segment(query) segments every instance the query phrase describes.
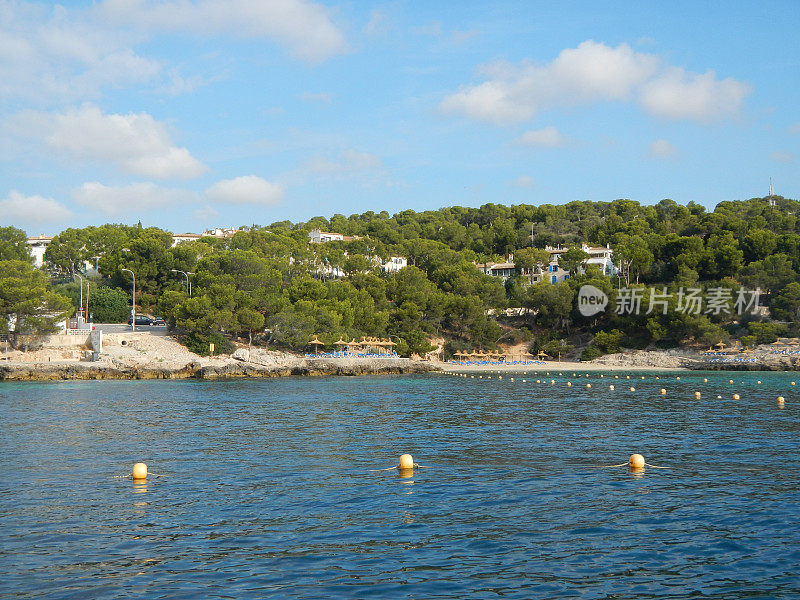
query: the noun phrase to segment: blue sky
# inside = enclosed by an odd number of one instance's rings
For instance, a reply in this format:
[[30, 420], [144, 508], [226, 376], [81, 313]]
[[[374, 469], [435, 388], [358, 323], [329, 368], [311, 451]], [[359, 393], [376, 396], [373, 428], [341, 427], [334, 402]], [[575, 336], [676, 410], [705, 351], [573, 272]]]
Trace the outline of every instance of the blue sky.
[[348, 2], [292, 0], [103, 0], [59, 4], [0, 0], [0, 223], [23, 227], [32, 235], [105, 222], [143, 223], [179, 232], [372, 211], [426, 210], [452, 205], [565, 203], [574, 200], [694, 201], [711, 208], [720, 201], [766, 195], [770, 176], [779, 195], [800, 198], [800, 2], [628, 2]]

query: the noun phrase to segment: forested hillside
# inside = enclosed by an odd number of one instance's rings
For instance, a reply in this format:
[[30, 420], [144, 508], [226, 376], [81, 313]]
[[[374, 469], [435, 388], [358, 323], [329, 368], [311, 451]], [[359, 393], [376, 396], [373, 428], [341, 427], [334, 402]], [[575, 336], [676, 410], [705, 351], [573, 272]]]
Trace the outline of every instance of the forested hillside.
[[[122, 292], [130, 293], [129, 269], [136, 274], [138, 309], [167, 317], [176, 330], [199, 349], [215, 334], [301, 351], [314, 333], [328, 345], [339, 339], [365, 336], [392, 337], [403, 355], [431, 351], [430, 339], [445, 339], [445, 355], [460, 349], [494, 349], [498, 343], [530, 341], [533, 352], [543, 348], [550, 353], [582, 346], [586, 358], [626, 347], [708, 345], [738, 337], [746, 345], [772, 341], [779, 335], [796, 334], [800, 313], [800, 202], [776, 197], [720, 203], [712, 212], [693, 202], [684, 206], [667, 199], [651, 207], [627, 200], [534, 206], [488, 204], [478, 208], [454, 207], [422, 212], [381, 213], [313, 218], [305, 223], [278, 222], [267, 226], [250, 225], [226, 240], [209, 237], [172, 246], [171, 234], [159, 229], [114, 224], [62, 231], [49, 245], [45, 257], [54, 282], [51, 290], [76, 299], [77, 285], [65, 282], [87, 260], [97, 265], [98, 274], [91, 283], [101, 310], [104, 297], [119, 304]], [[612, 247], [620, 275], [607, 278], [591, 267], [562, 283], [530, 285], [526, 277], [514, 276], [504, 283], [479, 271], [474, 264], [514, 255], [518, 270], [546, 265], [541, 250], [546, 246], [578, 246], [583, 243]], [[577, 310], [576, 293], [588, 282], [609, 296], [608, 310], [586, 318]], [[680, 303], [691, 288], [706, 296], [730, 298], [729, 309], [686, 310]], [[0, 236], [0, 261], [19, 260], [20, 236], [7, 227]], [[315, 228], [362, 238], [356, 241], [309, 244], [308, 231]], [[760, 289], [762, 309], [734, 310], [742, 291]], [[397, 273], [382, 273], [376, 257], [406, 256], [409, 266]], [[642, 311], [617, 313], [621, 295], [639, 289]], [[495, 317], [508, 307], [528, 308], [518, 317]], [[188, 296], [184, 277], [178, 271], [191, 272], [192, 296]], [[659, 294], [658, 310], [649, 310], [653, 292]], [[578, 251], [571, 267], [578, 268], [582, 262]], [[335, 267], [345, 276], [329, 277]]]

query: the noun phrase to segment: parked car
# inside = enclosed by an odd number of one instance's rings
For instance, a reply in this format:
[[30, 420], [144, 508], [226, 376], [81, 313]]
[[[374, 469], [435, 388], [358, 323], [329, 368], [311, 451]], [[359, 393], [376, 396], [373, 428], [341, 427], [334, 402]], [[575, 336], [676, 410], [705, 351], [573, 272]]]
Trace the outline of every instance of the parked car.
[[[138, 326], [148, 326], [153, 324], [153, 319], [147, 316], [143, 315], [139, 315], [137, 314], [135, 318], [135, 324]], [[133, 320], [129, 316], [128, 320], [128, 324], [131, 325]]]
[[157, 326], [166, 326], [166, 322], [164, 318], [160, 317], [154, 317], [152, 324], [152, 325]]

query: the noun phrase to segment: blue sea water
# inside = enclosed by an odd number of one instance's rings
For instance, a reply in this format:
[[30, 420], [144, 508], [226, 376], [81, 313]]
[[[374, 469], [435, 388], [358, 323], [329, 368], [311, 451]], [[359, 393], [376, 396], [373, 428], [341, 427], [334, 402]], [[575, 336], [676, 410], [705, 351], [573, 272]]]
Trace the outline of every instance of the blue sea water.
[[[532, 374], [475, 379], [442, 375], [209, 381], [9, 383], [0, 385], [0, 573], [1, 598], [800, 598], [800, 394], [792, 373], [696, 373], [631, 375], [631, 380], [563, 375]], [[405, 478], [394, 471], [370, 471], [394, 465], [404, 451], [426, 467]], [[665, 469], [648, 468], [642, 473], [600, 466], [625, 462], [633, 451]], [[134, 461], [145, 461], [154, 476], [139, 484], [126, 477]], [[776, 396], [786, 396], [786, 407], [778, 409]]]

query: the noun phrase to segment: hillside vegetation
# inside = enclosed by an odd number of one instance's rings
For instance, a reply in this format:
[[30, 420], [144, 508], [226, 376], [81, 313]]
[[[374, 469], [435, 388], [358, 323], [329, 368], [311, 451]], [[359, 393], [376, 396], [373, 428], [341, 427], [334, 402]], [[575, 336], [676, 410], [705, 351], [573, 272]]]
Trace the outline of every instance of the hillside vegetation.
[[[165, 316], [176, 331], [201, 346], [212, 334], [301, 351], [315, 333], [329, 346], [340, 338], [393, 337], [402, 355], [432, 351], [430, 340], [445, 340], [445, 356], [460, 349], [494, 349], [499, 344], [529, 342], [532, 351], [565, 352], [578, 346], [586, 359], [626, 347], [707, 345], [738, 339], [746, 346], [773, 341], [780, 335], [796, 335], [800, 312], [800, 202], [779, 197], [721, 202], [711, 213], [693, 202], [685, 206], [666, 199], [651, 207], [628, 200], [535, 206], [487, 204], [479, 208], [450, 207], [434, 211], [360, 214], [247, 227], [226, 240], [209, 237], [172, 247], [172, 234], [158, 229], [113, 224], [62, 231], [49, 245], [45, 258], [54, 281], [68, 279], [87, 260], [96, 262], [99, 274], [92, 282], [98, 302], [117, 302], [106, 314], [119, 314], [121, 292], [130, 293], [129, 268], [136, 274], [138, 310]], [[480, 272], [474, 264], [514, 255], [518, 268], [542, 267], [544, 246], [578, 246], [582, 243], [612, 247], [620, 276], [605, 277], [591, 267], [562, 283], [530, 285], [527, 277], [513, 276], [505, 283]], [[609, 295], [606, 311], [584, 318], [577, 309], [576, 293], [587, 282]], [[0, 273], [10, 265], [20, 273], [20, 257], [18, 229], [0, 229]], [[693, 289], [703, 297], [730, 298], [728, 312], [705, 303], [698, 312], [683, 310], [684, 291]], [[354, 241], [308, 244], [308, 231], [315, 228], [362, 238]], [[620, 295], [639, 288], [642, 311], [616, 314]], [[734, 304], [742, 291], [760, 289], [762, 310], [752, 306], [739, 315]], [[397, 273], [382, 273], [375, 257], [406, 256], [409, 266]], [[57, 296], [76, 297], [74, 284], [52, 284], [48, 304], [57, 307]], [[11, 315], [9, 306], [6, 277], [0, 284], [0, 310]], [[172, 270], [192, 271], [192, 297], [187, 296], [184, 277]], [[514, 317], [496, 317], [512, 306], [529, 309]], [[333, 279], [323, 273], [338, 267], [345, 276]], [[581, 264], [580, 251], [571, 255], [573, 270]], [[660, 300], [649, 313], [653, 289]]]

